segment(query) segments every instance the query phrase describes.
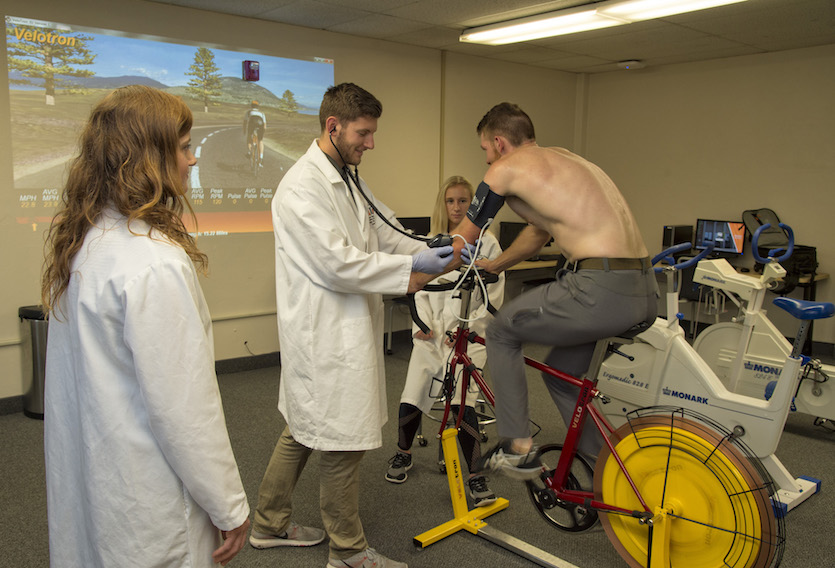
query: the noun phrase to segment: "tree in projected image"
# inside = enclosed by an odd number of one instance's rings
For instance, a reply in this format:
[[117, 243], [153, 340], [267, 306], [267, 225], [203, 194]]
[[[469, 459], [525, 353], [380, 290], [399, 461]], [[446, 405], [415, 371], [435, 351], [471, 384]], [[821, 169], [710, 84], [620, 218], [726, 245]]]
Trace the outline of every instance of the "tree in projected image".
[[218, 104], [212, 100], [218, 98], [222, 94], [221, 89], [221, 79], [220, 70], [215, 63], [215, 58], [214, 53], [209, 49], [204, 47], [200, 47], [195, 51], [194, 62], [189, 68], [185, 75], [194, 77], [188, 81], [187, 92], [203, 102], [204, 112], [208, 114], [208, 108], [210, 103]]
[[75, 34], [71, 35], [67, 32], [20, 25], [11, 26], [7, 23], [6, 30], [7, 36], [14, 35], [18, 41], [8, 46], [8, 63], [10, 72], [19, 71], [22, 78], [10, 78], [10, 84], [35, 85], [42, 81], [42, 85], [45, 90], [45, 104], [55, 105], [55, 88], [72, 85], [71, 77], [90, 77], [94, 75], [94, 71], [73, 67], [80, 65], [91, 65], [96, 57], [88, 48], [87, 44], [94, 39], [90, 36]]

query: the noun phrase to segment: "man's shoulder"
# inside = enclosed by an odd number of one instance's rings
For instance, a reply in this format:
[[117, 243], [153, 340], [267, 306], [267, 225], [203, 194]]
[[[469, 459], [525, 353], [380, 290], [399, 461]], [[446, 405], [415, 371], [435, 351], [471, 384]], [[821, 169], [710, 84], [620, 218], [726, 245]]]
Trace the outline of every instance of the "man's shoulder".
[[340, 179], [339, 175], [326, 159], [322, 161], [317, 153], [318, 149], [311, 148], [293, 164], [279, 183], [278, 190], [283, 191], [292, 188], [296, 192], [306, 192], [317, 191], [320, 186], [329, 186], [334, 182], [329, 178], [330, 170], [333, 170], [335, 176]]

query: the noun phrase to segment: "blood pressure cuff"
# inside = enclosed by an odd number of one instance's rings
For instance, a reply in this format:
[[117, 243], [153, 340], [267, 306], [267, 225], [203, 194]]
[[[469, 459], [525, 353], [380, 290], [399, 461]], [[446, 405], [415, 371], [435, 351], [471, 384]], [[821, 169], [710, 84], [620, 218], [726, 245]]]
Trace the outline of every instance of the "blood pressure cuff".
[[505, 202], [505, 197], [494, 193], [488, 185], [482, 181], [477, 188], [473, 199], [467, 213], [468, 219], [479, 228], [483, 228], [486, 223], [496, 215]]

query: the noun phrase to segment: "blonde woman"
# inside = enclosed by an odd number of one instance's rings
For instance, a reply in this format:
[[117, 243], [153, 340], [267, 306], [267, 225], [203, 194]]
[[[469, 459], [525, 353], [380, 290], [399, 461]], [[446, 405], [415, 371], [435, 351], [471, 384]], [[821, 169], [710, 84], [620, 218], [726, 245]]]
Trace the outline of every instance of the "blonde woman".
[[209, 566], [228, 563], [246, 543], [249, 508], [229, 441], [215, 374], [211, 322], [194, 265], [205, 268], [206, 260], [182, 222], [189, 168], [197, 162], [190, 148], [191, 112], [180, 98], [149, 87], [129, 86], [110, 93], [95, 107], [81, 135], [79, 156], [72, 163], [63, 195], [63, 205], [50, 227], [42, 291], [44, 304], [50, 315], [46, 367], [45, 410], [45, 448], [50, 560], [51, 567], [86, 567]]
[[[431, 328], [428, 334], [413, 326], [413, 348], [399, 410], [399, 431], [397, 452], [391, 459], [385, 478], [392, 483], [404, 483], [408, 477], [407, 472], [412, 466], [411, 447], [423, 413], [428, 413], [437, 399], [433, 397], [439, 391], [437, 382], [432, 388], [433, 378], [443, 379], [446, 363], [451, 351], [446, 334], [457, 327], [460, 301], [453, 297], [453, 292], [417, 292], [415, 299], [420, 318]], [[452, 176], [442, 183], [431, 220], [431, 235], [441, 233], [454, 234], [466, 214], [474, 193], [472, 185], [462, 176]], [[474, 465], [481, 455], [479, 429], [474, 407], [476, 392], [468, 392], [459, 440], [470, 472], [468, 483], [474, 506], [485, 506], [495, 502], [497, 496], [487, 487], [487, 479], [476, 470]], [[502, 252], [497, 239], [486, 231], [482, 239], [482, 255], [492, 259]], [[500, 276], [499, 282], [487, 286], [490, 302], [497, 307], [501, 306], [504, 290], [504, 276]], [[484, 367], [486, 356], [484, 345], [472, 344], [467, 352], [478, 367]], [[480, 334], [484, 332], [489, 318], [484, 318], [469, 324], [470, 329]], [[473, 294], [472, 314], [482, 306], [481, 292]], [[456, 391], [453, 400], [460, 400], [460, 391]], [[457, 415], [460, 405], [453, 405], [452, 409]]]

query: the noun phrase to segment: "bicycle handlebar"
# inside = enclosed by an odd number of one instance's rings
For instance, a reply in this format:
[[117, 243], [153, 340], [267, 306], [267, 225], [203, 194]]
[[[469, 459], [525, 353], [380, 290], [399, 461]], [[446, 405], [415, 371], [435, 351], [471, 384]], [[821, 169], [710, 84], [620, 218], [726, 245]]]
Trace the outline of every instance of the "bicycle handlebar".
[[[473, 278], [472, 274], [466, 276], [462, 274], [454, 281], [447, 282], [440, 284], [427, 284], [422, 290], [435, 292], [436, 291], [446, 291], [454, 289], [465, 276], [468, 279]], [[483, 269], [477, 269], [478, 273], [485, 284], [494, 283], [498, 281], [499, 275], [488, 272]]]
[[[467, 280], [461, 286], [471, 286], [475, 281], [475, 271], [470, 271], [459, 275], [457, 280], [439, 284], [428, 284], [422, 289], [430, 292], [445, 291], [452, 290], [462, 282], [465, 278]], [[414, 298], [414, 293], [407, 295], [408, 305], [411, 317], [414, 323], [425, 333], [430, 333], [430, 328], [422, 320], [418, 314]], [[488, 272], [483, 269], [476, 269], [483, 282], [489, 284], [497, 282], [499, 278], [499, 275]], [[489, 298], [486, 298], [488, 309], [491, 313], [495, 313], [495, 309], [489, 301]]]
[[752, 254], [755, 260], [760, 263], [765, 264], [769, 263], [771, 258], [777, 262], [782, 262], [790, 258], [793, 252], [794, 244], [794, 235], [791, 227], [781, 222], [777, 225], [786, 231], [788, 239], [788, 244], [785, 254], [779, 257], [775, 256], [783, 249], [770, 249], [768, 253], [768, 258], [764, 258], [759, 255], [758, 246], [758, 241], [760, 236], [763, 231], [771, 227], [770, 223], [764, 224], [757, 229], [752, 237]]
[[[658, 273], [662, 272], [666, 269], [677, 270], [682, 270], [694, 265], [711, 253], [715, 247], [715, 243], [708, 243], [705, 249], [691, 259], [676, 264], [673, 254], [690, 250], [693, 245], [689, 242], [685, 242], [668, 248], [663, 251], [654, 257], [651, 261], [654, 271]], [[662, 260], [666, 260], [670, 266], [664, 267], [653, 266]]]

